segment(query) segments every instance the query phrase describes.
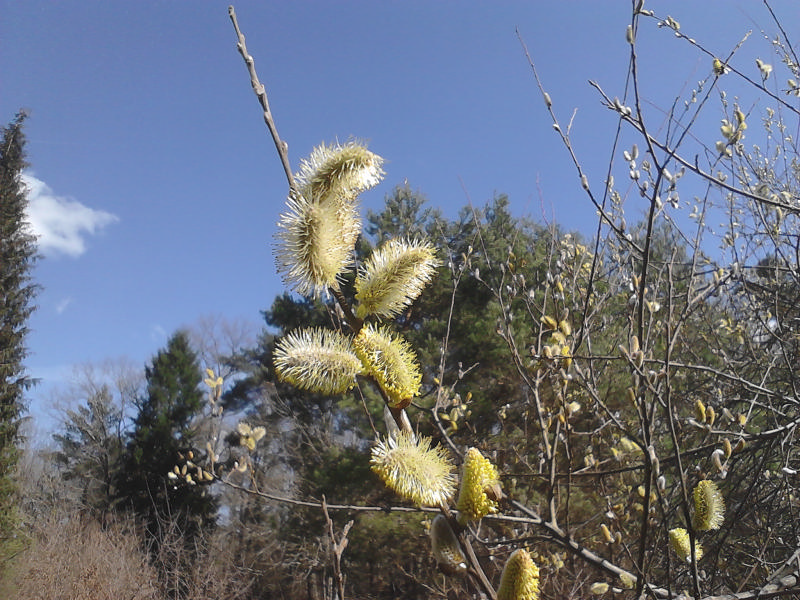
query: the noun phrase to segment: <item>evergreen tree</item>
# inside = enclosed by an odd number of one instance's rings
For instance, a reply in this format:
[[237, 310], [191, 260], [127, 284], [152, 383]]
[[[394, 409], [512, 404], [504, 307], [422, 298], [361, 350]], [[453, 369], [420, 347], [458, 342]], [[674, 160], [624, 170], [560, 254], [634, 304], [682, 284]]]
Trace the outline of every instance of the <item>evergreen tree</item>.
[[167, 517], [178, 518], [188, 539], [202, 527], [213, 523], [216, 505], [205, 486], [169, 485], [167, 475], [192, 446], [195, 435], [194, 425], [204, 403], [203, 393], [200, 388], [202, 377], [197, 357], [190, 346], [187, 334], [179, 331], [170, 338], [165, 349], [160, 350], [145, 370], [146, 392], [140, 404], [128, 445], [119, 484], [119, 496], [123, 504], [145, 519], [151, 533], [156, 534], [160, 523]]
[[55, 460], [62, 466], [64, 479], [71, 482], [78, 493], [78, 502], [81, 507], [100, 513], [104, 512], [110, 508], [114, 494], [114, 479], [118, 473], [121, 456], [120, 424], [122, 417], [121, 410], [114, 405], [112, 394], [108, 386], [104, 385], [94, 393], [76, 410], [67, 411], [63, 432], [52, 436], [60, 448], [55, 455]]
[[25, 371], [23, 362], [27, 354], [25, 343], [28, 319], [34, 308], [33, 300], [38, 287], [32, 283], [30, 272], [37, 257], [36, 241], [26, 220], [27, 194], [21, 175], [26, 165], [23, 126], [26, 115], [20, 112], [7, 128], [0, 128], [0, 250], [0, 539], [6, 539], [14, 520], [12, 496], [13, 490], [11, 475], [18, 458], [18, 432], [21, 414], [24, 408], [24, 392], [33, 383]]

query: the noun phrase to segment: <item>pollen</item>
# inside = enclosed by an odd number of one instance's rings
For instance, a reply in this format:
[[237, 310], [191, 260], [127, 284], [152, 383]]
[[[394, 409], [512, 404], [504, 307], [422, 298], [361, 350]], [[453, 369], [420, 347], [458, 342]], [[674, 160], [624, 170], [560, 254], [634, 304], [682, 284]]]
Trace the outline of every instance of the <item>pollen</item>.
[[426, 437], [415, 438], [412, 434], [401, 432], [394, 437], [377, 441], [372, 450], [371, 467], [388, 487], [405, 499], [411, 501], [420, 506], [439, 506], [445, 504], [453, 496], [455, 489], [455, 480], [452, 463], [443, 446], [431, 447], [431, 439]]

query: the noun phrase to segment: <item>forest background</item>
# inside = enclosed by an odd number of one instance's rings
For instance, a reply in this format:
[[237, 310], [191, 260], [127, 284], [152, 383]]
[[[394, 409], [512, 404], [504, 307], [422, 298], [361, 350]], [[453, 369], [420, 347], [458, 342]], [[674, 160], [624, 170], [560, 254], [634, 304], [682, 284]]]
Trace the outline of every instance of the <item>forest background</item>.
[[[744, 32], [725, 52], [713, 53], [675, 18], [635, 10], [628, 33], [620, 26], [618, 42], [627, 53], [627, 91], [591, 86], [612, 131], [603, 148], [607, 171], [599, 176], [583, 168], [571, 106], [562, 112], [550, 94], [540, 94], [554, 140], [573, 169], [573, 194], [600, 217], [595, 231], [569, 233], [550, 220], [533, 221], [515, 216], [502, 193], [446, 217], [409, 183], [387, 192], [384, 206], [365, 212], [365, 233], [355, 250], [360, 264], [387, 238], [427, 238], [435, 245], [443, 268], [415, 304], [392, 321], [424, 365], [422, 392], [409, 411], [414, 429], [460, 451], [476, 446], [497, 465], [509, 504], [501, 517], [469, 532], [479, 568], [496, 585], [505, 557], [516, 547], [528, 547], [541, 567], [544, 597], [646, 593], [659, 597], [685, 588], [699, 595], [777, 586], [779, 592], [792, 589], [798, 543], [792, 525], [797, 508], [794, 433], [796, 420], [797, 160], [797, 59], [781, 20], [767, 5], [769, 53], [745, 56]], [[209, 318], [170, 336], [142, 371], [117, 362], [87, 366], [76, 373], [53, 447], [22, 456], [18, 512], [8, 513], [10, 591], [28, 597], [47, 586], [69, 585], [101, 594], [109, 568], [122, 575], [110, 582], [144, 594], [178, 597], [332, 597], [338, 585], [355, 597], [475, 594], [475, 581], [442, 576], [428, 550], [431, 513], [388, 509], [401, 504], [369, 471], [369, 448], [382, 415], [380, 398], [368, 386], [342, 398], [310, 396], [277, 382], [271, 358], [276, 338], [300, 326], [340, 324], [334, 304], [283, 294], [263, 314], [266, 327], [257, 337], [239, 322]], [[694, 53], [702, 75], [646, 118], [652, 103], [638, 90], [638, 45], [644, 31]], [[717, 480], [735, 517], [706, 542], [704, 564], [698, 551], [684, 567], [669, 552], [669, 530], [682, 523], [695, 539], [689, 495], [696, 480]], [[321, 498], [333, 505], [348, 505], [328, 520]], [[41, 576], [61, 556], [64, 570]], [[349, 543], [338, 555], [335, 541], [344, 535]], [[525, 37], [519, 36], [519, 53], [526, 57]]]

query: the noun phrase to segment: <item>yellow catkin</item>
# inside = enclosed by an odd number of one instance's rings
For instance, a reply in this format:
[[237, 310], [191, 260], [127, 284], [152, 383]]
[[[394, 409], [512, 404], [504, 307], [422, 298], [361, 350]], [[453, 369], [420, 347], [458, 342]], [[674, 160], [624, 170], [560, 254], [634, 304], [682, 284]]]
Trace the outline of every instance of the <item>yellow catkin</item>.
[[475, 448], [470, 448], [467, 452], [463, 466], [457, 506], [460, 522], [475, 521], [489, 514], [497, 511], [496, 490], [499, 486], [499, 476], [495, 467]]
[[707, 480], [701, 480], [694, 489], [693, 493], [694, 507], [695, 512], [694, 521], [695, 529], [699, 531], [715, 530], [720, 528], [724, 519], [725, 506], [723, 497], [717, 486], [714, 482]]
[[497, 595], [497, 600], [539, 600], [539, 569], [525, 549], [517, 549], [510, 556], [504, 568], [501, 578], [500, 586]]
[[[674, 528], [669, 531], [670, 543], [673, 550], [681, 561], [689, 562], [691, 559], [691, 553], [690, 538], [688, 532], [682, 528]], [[695, 557], [698, 561], [703, 555], [702, 548], [697, 540], [695, 540]]]

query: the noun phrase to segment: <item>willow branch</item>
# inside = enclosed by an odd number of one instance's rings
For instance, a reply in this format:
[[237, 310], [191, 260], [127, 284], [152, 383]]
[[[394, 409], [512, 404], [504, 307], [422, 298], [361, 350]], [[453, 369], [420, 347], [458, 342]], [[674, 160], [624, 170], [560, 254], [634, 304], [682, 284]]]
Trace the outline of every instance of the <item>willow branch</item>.
[[253, 57], [248, 52], [245, 42], [245, 38], [240, 29], [235, 11], [233, 6], [228, 6], [228, 13], [234, 27], [237, 37], [237, 48], [245, 62], [250, 76], [252, 87], [258, 99], [263, 111], [263, 117], [272, 137], [283, 166], [289, 186], [292, 191], [297, 191], [288, 155], [288, 144], [280, 138], [273, 118], [265, 88], [258, 78]]

